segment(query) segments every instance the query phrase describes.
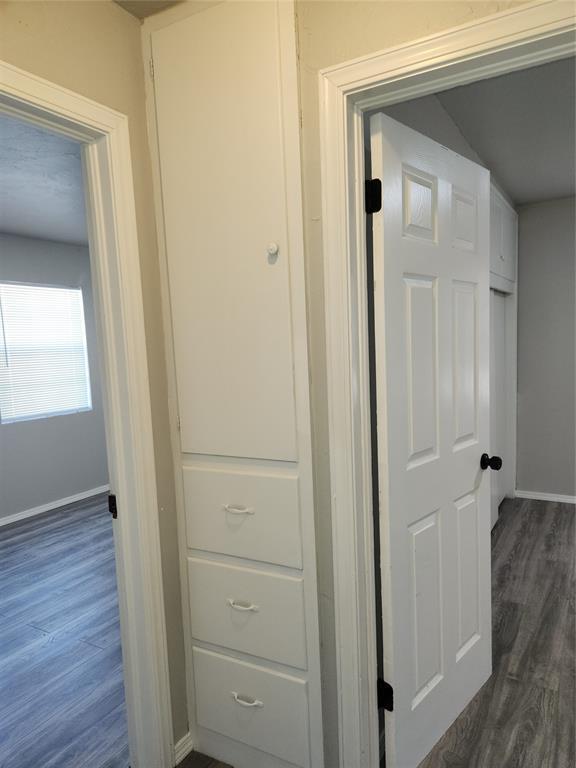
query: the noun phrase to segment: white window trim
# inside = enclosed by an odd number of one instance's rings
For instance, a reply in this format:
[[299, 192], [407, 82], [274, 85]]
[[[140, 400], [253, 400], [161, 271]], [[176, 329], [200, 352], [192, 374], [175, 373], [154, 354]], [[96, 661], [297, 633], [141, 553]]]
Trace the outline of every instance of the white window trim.
[[174, 765], [173, 739], [157, 501], [148, 374], [132, 171], [127, 117], [68, 90], [0, 61], [0, 111], [82, 142], [90, 248], [96, 315], [101, 349], [103, 392], [111, 491], [117, 495], [119, 513], [114, 525], [123, 655], [131, 763], [138, 768], [167, 768]]
[[365, 263], [363, 118], [365, 111], [576, 54], [573, 4], [559, 0], [539, 0], [438, 34], [320, 71], [319, 78], [322, 172], [322, 218], [327, 340], [329, 429], [338, 693], [339, 767], [376, 768], [379, 764], [379, 731], [376, 698], [377, 665], [370, 438], [370, 414]]

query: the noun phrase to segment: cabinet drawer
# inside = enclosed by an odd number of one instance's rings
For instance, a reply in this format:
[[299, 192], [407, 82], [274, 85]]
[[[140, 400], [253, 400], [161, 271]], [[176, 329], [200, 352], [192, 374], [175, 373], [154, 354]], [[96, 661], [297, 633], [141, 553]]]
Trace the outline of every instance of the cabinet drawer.
[[268, 753], [302, 768], [309, 767], [308, 706], [306, 681], [200, 648], [193, 648], [193, 657], [197, 720], [199, 726], [209, 729]]
[[187, 542], [189, 547], [298, 568], [302, 568], [302, 551], [299, 506], [298, 481], [297, 476], [285, 476], [260, 473], [184, 467], [183, 471], [186, 515], [187, 519]]
[[197, 639], [296, 667], [303, 668], [307, 667], [303, 592], [303, 579], [266, 573], [242, 567], [232, 566], [189, 557], [188, 564], [192, 636]]

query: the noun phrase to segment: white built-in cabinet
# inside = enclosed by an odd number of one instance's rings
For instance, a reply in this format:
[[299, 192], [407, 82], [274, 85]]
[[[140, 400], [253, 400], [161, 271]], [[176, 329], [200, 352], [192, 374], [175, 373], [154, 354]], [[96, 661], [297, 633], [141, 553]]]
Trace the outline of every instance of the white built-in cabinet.
[[170, 346], [172, 351], [174, 440], [180, 493], [190, 724], [194, 748], [241, 768], [323, 767], [318, 624], [307, 356], [294, 8], [291, 2], [222, 2], [192, 13], [178, 9], [147, 22], [144, 35], [153, 63], [153, 85], [150, 90], [150, 128], [157, 150], [157, 198], [163, 224], [161, 243], [166, 255], [165, 302], [169, 306]]
[[503, 457], [503, 466], [500, 472], [491, 472], [491, 522], [493, 527], [498, 517], [498, 508], [505, 497], [514, 495], [516, 475], [516, 391], [517, 383], [516, 370], [517, 344], [516, 337], [517, 319], [517, 213], [501, 192], [492, 183], [491, 189], [490, 245], [491, 283], [490, 300], [491, 377], [490, 396], [491, 426], [490, 454]]
[[491, 227], [490, 250], [491, 254], [490, 265], [491, 273], [512, 283], [516, 282], [517, 258], [517, 213], [500, 191], [492, 183], [491, 190]]

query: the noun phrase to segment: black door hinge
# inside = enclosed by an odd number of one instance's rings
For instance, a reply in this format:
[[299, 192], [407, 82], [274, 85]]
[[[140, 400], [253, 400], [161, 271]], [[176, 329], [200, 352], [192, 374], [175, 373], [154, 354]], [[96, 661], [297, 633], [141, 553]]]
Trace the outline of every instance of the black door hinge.
[[392, 712], [394, 708], [394, 694], [392, 686], [381, 678], [378, 678], [377, 683], [377, 699], [378, 709], [383, 709], [387, 711]]
[[365, 212], [368, 214], [372, 214], [381, 210], [382, 204], [382, 183], [380, 179], [370, 179], [365, 181]]
[[117, 500], [115, 494], [109, 494], [108, 499], [108, 505], [109, 511], [113, 519], [117, 519], [118, 514], [117, 505]]

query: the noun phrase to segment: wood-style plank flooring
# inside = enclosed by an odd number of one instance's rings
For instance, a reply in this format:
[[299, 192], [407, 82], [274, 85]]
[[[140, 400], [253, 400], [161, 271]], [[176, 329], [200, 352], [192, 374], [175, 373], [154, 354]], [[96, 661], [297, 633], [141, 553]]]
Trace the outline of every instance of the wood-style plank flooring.
[[193, 752], [186, 757], [182, 762], [178, 764], [178, 768], [232, 768], [228, 765], [199, 753]]
[[112, 525], [104, 495], [0, 528], [0, 768], [127, 768], [129, 763]]
[[576, 764], [576, 684], [575, 661], [576, 638], [575, 587], [575, 505], [517, 499], [504, 501], [499, 520], [493, 532], [493, 675], [421, 764], [419, 768], [574, 768]]
[[[125, 768], [129, 766], [111, 521], [106, 510], [106, 497], [100, 497], [0, 529], [0, 768]], [[505, 502], [493, 536], [493, 576], [494, 674], [419, 768], [572, 768], [576, 763], [575, 580], [575, 510], [573, 505], [517, 500]], [[194, 753], [181, 762], [181, 768], [229, 768], [216, 760]]]

